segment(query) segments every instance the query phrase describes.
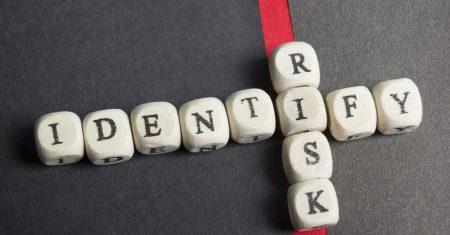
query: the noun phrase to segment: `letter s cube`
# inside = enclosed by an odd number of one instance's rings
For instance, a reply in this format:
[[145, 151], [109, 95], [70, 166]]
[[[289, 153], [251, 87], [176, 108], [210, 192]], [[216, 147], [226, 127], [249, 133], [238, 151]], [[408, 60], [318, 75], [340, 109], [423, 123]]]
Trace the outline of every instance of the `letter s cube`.
[[320, 132], [315, 131], [313, 132], [308, 132], [289, 136], [283, 141], [282, 150], [282, 156], [284, 169], [289, 182], [293, 184], [308, 180], [321, 178], [328, 179], [331, 177], [333, 167], [331, 149], [328, 141], [324, 135]]

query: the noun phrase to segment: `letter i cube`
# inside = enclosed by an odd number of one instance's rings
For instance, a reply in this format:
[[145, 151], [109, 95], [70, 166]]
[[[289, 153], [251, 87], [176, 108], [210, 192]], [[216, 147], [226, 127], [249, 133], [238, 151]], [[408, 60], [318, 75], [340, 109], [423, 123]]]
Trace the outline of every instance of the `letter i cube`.
[[64, 111], [62, 112], [57, 112], [44, 115], [38, 119], [35, 125], [35, 136], [37, 151], [41, 161], [45, 164], [51, 166], [73, 163], [81, 160], [84, 154], [84, 148], [82, 127], [80, 118], [75, 113]]
[[289, 89], [279, 94], [276, 100], [276, 104], [278, 112], [281, 131], [285, 136], [308, 131], [322, 131], [326, 129], [327, 123], [327, 117], [325, 105], [321, 94], [315, 87], [298, 87], [296, 88]]

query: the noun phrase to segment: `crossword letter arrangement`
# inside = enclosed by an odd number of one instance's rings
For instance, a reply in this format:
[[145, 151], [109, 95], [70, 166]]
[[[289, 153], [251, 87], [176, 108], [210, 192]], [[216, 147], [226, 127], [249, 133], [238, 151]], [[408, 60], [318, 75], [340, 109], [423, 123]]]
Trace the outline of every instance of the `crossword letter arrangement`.
[[[282, 152], [283, 164], [287, 178], [291, 185], [288, 190], [288, 205], [291, 221], [295, 230], [300, 230], [323, 226], [331, 226], [337, 223], [339, 219], [339, 210], [337, 197], [333, 184], [328, 180], [332, 174], [332, 155], [328, 141], [321, 131], [325, 130], [327, 125], [327, 113], [322, 96], [317, 89], [320, 82], [320, 74], [318, 60], [314, 49], [309, 45], [303, 42], [291, 42], [279, 46], [271, 55], [269, 65], [273, 87], [279, 94], [276, 100], [281, 131], [287, 138], [283, 141]], [[372, 135], [377, 127], [382, 134], [397, 134], [412, 131], [418, 127], [422, 118], [422, 109], [421, 98], [417, 87], [410, 79], [404, 78], [382, 82], [375, 86], [371, 92], [367, 87], [361, 86], [351, 87], [337, 90], [330, 93], [326, 96], [326, 104], [328, 111], [329, 128], [332, 136], [339, 141], [346, 141], [360, 139]]]
[[[413, 131], [419, 126], [422, 119], [422, 103], [418, 88], [412, 80], [406, 78], [384, 81], [373, 87], [372, 91], [362, 85], [336, 90], [328, 94], [324, 100], [318, 88], [320, 81], [319, 63], [314, 48], [305, 42], [291, 42], [279, 46], [272, 54], [269, 60], [269, 67], [273, 86], [278, 95], [275, 102], [281, 131], [285, 137], [282, 146], [282, 160], [287, 178], [291, 185], [288, 190], [288, 199], [289, 211], [293, 227], [297, 230], [307, 229], [322, 226], [332, 226], [339, 221], [339, 210], [337, 196], [333, 185], [329, 180], [333, 169], [331, 149], [328, 140], [322, 133], [328, 126], [331, 134], [337, 141], [349, 141], [371, 136], [376, 130], [385, 135], [405, 133]], [[111, 109], [98, 111], [88, 114], [82, 120], [74, 113], [66, 111], [47, 114], [37, 120], [35, 126], [35, 137], [38, 154], [44, 164], [52, 166], [74, 163], [82, 159], [85, 152], [92, 163], [98, 165], [105, 165], [123, 162], [132, 158], [135, 149], [145, 155], [163, 154], [177, 150], [182, 144], [189, 152], [204, 152], [219, 149], [226, 145], [230, 137], [237, 143], [248, 144], [268, 139], [274, 134], [276, 127], [275, 111], [271, 98], [265, 91], [254, 88], [235, 92], [226, 99], [225, 104], [219, 99], [211, 97], [192, 100], [182, 105], [178, 110], [169, 102], [152, 102], [140, 105], [133, 109], [130, 115], [119, 109]]]

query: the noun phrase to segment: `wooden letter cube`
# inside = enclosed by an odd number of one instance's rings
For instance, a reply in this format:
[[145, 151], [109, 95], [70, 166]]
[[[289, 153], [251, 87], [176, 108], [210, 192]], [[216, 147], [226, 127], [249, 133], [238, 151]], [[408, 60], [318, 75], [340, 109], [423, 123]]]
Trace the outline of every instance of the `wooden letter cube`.
[[387, 135], [392, 134], [396, 134], [410, 132], [416, 129], [420, 125], [422, 118], [422, 103], [420, 94], [418, 89], [414, 82], [406, 77], [401, 79], [398, 79], [381, 82], [374, 87], [372, 91], [376, 105], [378, 121], [377, 127], [380, 132]]
[[328, 180], [331, 176], [333, 167], [331, 150], [327, 138], [320, 132], [308, 132], [289, 136], [283, 141], [282, 152], [282, 156], [285, 172], [289, 182], [293, 184], [308, 180], [323, 178]]
[[363, 86], [358, 86], [337, 90], [332, 92], [327, 95], [326, 99], [328, 110], [330, 124], [329, 125], [330, 131], [332, 135], [336, 140], [340, 141], [353, 140], [363, 138], [372, 135], [376, 129], [377, 117], [375, 105], [373, 98], [369, 90]]
[[327, 117], [325, 105], [322, 97], [319, 91], [313, 87], [300, 87], [294, 88], [285, 91], [278, 96], [276, 100], [276, 104], [278, 112], [280, 125], [282, 132], [285, 136], [308, 131], [324, 131], [327, 126]]
[[288, 89], [301, 86], [307, 86], [318, 87], [320, 82], [320, 73], [318, 59], [313, 47], [304, 42], [291, 42], [280, 45], [273, 51], [269, 60], [269, 65], [272, 83], [276, 92], [279, 93]]
[[225, 146], [229, 139], [229, 128], [227, 116], [225, 108], [222, 102], [216, 98], [210, 97], [190, 101], [182, 105], [179, 110], [179, 115], [182, 133], [183, 144], [188, 151], [193, 152], [205, 152], [221, 148]]
[[334, 187], [330, 181], [326, 179], [315, 179], [291, 185], [288, 190], [288, 205], [291, 221], [296, 230], [308, 229], [321, 226], [331, 226], [336, 224], [339, 219], [339, 210], [337, 196]]
[[260, 89], [248, 89], [236, 92], [229, 96], [226, 101], [226, 106], [232, 139], [237, 142], [242, 144], [251, 143], [267, 139], [273, 135], [276, 125], [274, 108], [270, 96], [264, 91]]
[[171, 104], [167, 102], [152, 102], [136, 106], [131, 113], [130, 118], [133, 132], [134, 142], [137, 150], [141, 153], [147, 155], [166, 153], [177, 150], [181, 144], [181, 133], [177, 109]]
[[126, 113], [119, 109], [110, 109], [93, 112], [89, 114], [84, 118], [83, 123], [86, 151], [91, 162], [97, 165], [107, 165], [122, 162], [128, 160], [133, 156], [134, 150], [134, 146], [129, 119]]
[[84, 156], [84, 147], [82, 127], [80, 118], [74, 113], [65, 111], [63, 112], [57, 112], [44, 115], [37, 120], [35, 126], [35, 136], [37, 151], [41, 161], [45, 164], [51, 166], [73, 163], [79, 161]]

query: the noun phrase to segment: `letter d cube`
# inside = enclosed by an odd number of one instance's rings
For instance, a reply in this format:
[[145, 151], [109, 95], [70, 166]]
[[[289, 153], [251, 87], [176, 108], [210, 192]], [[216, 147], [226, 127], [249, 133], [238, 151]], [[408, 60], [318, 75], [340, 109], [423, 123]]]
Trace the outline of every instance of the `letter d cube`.
[[128, 160], [133, 156], [134, 150], [133, 138], [132, 136], [129, 119], [126, 113], [119, 109], [109, 109], [94, 112], [89, 114], [84, 118], [83, 123], [86, 151], [91, 162], [97, 165], [107, 165], [122, 162]]

